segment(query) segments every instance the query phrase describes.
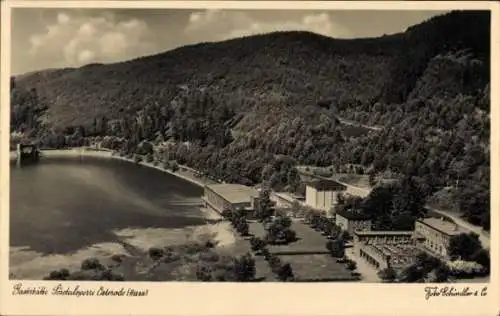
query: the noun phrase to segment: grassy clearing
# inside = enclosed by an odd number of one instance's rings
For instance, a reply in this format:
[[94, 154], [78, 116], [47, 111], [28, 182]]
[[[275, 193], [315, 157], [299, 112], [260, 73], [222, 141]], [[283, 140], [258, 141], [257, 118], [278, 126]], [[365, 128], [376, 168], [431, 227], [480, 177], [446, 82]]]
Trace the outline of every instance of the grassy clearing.
[[[268, 245], [267, 247], [271, 253], [278, 255], [281, 260], [291, 264], [297, 281], [301, 282], [328, 281], [337, 281], [356, 280], [346, 268], [344, 264], [337, 263], [335, 259], [330, 256], [325, 246], [327, 238], [320, 233], [314, 230], [302, 222], [294, 221], [291, 227], [297, 234], [298, 241], [285, 245]], [[262, 223], [254, 222], [250, 224], [250, 232], [257, 237], [264, 238], [265, 232]]]

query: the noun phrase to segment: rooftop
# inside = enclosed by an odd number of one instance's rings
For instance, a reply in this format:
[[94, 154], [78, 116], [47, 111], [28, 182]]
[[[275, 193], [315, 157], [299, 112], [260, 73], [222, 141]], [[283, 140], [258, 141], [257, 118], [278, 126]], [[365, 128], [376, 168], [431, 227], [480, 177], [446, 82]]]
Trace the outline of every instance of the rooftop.
[[231, 203], [251, 203], [251, 197], [258, 196], [258, 192], [254, 188], [243, 185], [237, 184], [210, 184], [205, 186]]
[[274, 194], [275, 196], [283, 199], [287, 201], [292, 202], [295, 200], [295, 197], [291, 194], [287, 192], [275, 192]]
[[362, 248], [366, 251], [368, 250], [369, 253], [377, 253], [382, 256], [386, 258], [391, 258], [392, 260], [391, 264], [397, 266], [410, 264], [416, 257], [421, 251], [413, 245], [403, 244], [405, 245], [366, 245]]
[[336, 214], [349, 220], [354, 220], [363, 221], [370, 220], [370, 217], [367, 215], [359, 211], [352, 211], [342, 210], [338, 210], [336, 213]]
[[463, 233], [468, 233], [465, 229], [453, 222], [451, 222], [441, 218], [429, 217], [430, 218], [419, 219], [418, 222], [420, 222], [445, 234], [450, 235], [457, 235]]
[[326, 180], [322, 179], [324, 180], [318, 180], [307, 183], [306, 184], [306, 185], [314, 188], [319, 191], [342, 191], [347, 189], [348, 188], [344, 185], [336, 181], [332, 180]]
[[362, 231], [356, 230], [353, 234], [360, 236], [409, 236], [413, 235], [413, 231]]

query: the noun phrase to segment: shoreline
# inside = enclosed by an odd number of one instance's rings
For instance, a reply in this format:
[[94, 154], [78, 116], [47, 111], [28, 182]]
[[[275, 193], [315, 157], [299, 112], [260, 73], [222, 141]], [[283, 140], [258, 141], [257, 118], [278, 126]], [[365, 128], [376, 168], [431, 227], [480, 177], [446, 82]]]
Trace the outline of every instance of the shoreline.
[[[207, 183], [188, 174], [181, 174], [187, 172], [180, 169], [185, 169], [190, 170], [192, 169], [179, 164], [179, 170], [175, 172], [165, 169], [161, 166], [143, 161], [137, 163], [133, 159], [112, 154], [114, 151], [102, 149], [84, 148], [58, 149], [40, 150], [42, 155], [39, 159], [50, 158], [73, 157], [73, 158], [80, 157], [92, 157], [112, 159], [129, 162], [129, 163], [154, 169], [171, 175], [195, 185], [203, 189]], [[200, 207], [200, 211], [204, 216], [206, 220], [220, 220], [224, 218], [221, 215], [215, 211], [209, 208]], [[10, 160], [16, 160], [16, 155], [15, 151], [10, 151]]]
[[[131, 163], [141, 165], [152, 168], [156, 169], [163, 172], [168, 173], [182, 179], [190, 182], [200, 187], [204, 187], [206, 185], [200, 180], [194, 179], [184, 175], [165, 169], [160, 166], [156, 166], [151, 163], [146, 162], [142, 161], [137, 163], [132, 159], [116, 155], [113, 155], [113, 151], [111, 151], [100, 149], [78, 148], [71, 148], [73, 149], [68, 149], [40, 150], [42, 155], [40, 159], [48, 158], [69, 157], [89, 157], [110, 158], [118, 160], [126, 161]], [[16, 160], [16, 156], [15, 152], [11, 151], [10, 154], [10, 160]], [[186, 168], [185, 166], [179, 165], [180, 168]]]

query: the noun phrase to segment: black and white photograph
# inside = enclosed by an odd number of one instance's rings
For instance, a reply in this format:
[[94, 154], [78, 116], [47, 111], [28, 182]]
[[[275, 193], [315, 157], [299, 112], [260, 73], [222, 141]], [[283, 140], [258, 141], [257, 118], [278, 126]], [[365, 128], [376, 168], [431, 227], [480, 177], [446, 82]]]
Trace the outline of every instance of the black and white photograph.
[[[260, 8], [256, 8], [141, 7], [10, 7], [9, 85], [7, 106], [8, 125], [2, 125], [2, 137], [9, 138], [9, 164], [2, 160], [2, 176], [9, 173], [8, 212], [8, 259], [8, 280], [40, 281], [51, 286], [71, 281], [120, 282], [252, 282], [264, 285], [270, 283], [389, 284], [451, 285], [461, 289], [461, 284], [490, 285], [492, 248], [498, 233], [492, 223], [490, 162], [491, 152], [491, 125], [492, 11], [487, 9], [320, 9]], [[28, 291], [19, 282], [12, 294]], [[128, 296], [144, 296], [145, 292], [129, 290]]]

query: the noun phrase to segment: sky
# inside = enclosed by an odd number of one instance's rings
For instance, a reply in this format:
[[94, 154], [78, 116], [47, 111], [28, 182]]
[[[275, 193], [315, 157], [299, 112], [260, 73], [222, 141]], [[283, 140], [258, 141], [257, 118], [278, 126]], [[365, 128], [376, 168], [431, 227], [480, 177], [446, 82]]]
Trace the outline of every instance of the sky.
[[258, 34], [281, 30], [305, 30], [336, 38], [349, 38], [374, 37], [402, 32], [410, 26], [417, 24], [433, 16], [445, 13], [444, 11], [353, 11], [241, 10], [138, 9], [68, 9], [14, 8], [12, 12], [11, 56], [12, 60], [11, 70], [13, 75], [49, 68], [76, 67], [95, 62], [109, 63], [122, 61], [166, 51], [180, 46], [202, 42], [218, 41], [247, 35]]

